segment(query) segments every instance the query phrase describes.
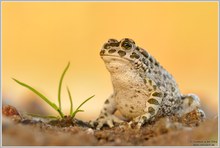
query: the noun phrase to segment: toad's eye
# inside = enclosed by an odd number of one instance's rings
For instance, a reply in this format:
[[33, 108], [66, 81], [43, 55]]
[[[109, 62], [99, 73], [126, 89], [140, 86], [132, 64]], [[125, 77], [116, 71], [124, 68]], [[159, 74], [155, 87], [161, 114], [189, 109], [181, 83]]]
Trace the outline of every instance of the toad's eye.
[[121, 46], [122, 46], [122, 48], [126, 50], [130, 50], [132, 47], [132, 43], [128, 42], [129, 41], [124, 41]]

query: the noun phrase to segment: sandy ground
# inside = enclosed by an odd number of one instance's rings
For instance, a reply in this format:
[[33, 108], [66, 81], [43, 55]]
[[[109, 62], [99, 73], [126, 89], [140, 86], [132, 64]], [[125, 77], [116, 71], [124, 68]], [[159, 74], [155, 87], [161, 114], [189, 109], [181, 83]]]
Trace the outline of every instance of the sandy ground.
[[118, 125], [111, 129], [105, 126], [102, 130], [96, 130], [91, 128], [88, 123], [75, 119], [71, 121], [68, 117], [62, 120], [58, 120], [47, 122], [44, 120], [37, 120], [33, 118], [28, 118], [20, 115], [16, 109], [10, 106], [5, 106], [3, 109], [3, 146], [68, 146], [72, 145], [76, 146], [85, 145], [94, 146], [98, 145], [129, 146], [133, 145], [166, 146], [172, 145], [173, 146], [194, 146], [192, 145], [201, 146], [218, 146], [218, 118], [206, 119], [205, 121], [201, 122], [194, 117], [193, 113], [188, 115], [181, 119], [174, 117], [167, 117], [161, 118], [153, 122], [150, 122], [141, 128], [142, 129], [129, 128], [127, 124]]

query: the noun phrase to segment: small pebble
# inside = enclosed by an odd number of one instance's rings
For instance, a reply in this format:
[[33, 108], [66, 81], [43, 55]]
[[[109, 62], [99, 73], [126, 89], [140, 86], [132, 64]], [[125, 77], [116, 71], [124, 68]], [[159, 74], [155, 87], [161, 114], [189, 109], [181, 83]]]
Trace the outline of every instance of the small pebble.
[[8, 105], [4, 105], [6, 106], [3, 106], [2, 110], [2, 114], [6, 116], [10, 116], [19, 115], [19, 114], [16, 108], [12, 106]]
[[94, 134], [94, 130], [90, 128], [86, 130], [87, 135], [88, 134], [92, 134], [93, 135]]

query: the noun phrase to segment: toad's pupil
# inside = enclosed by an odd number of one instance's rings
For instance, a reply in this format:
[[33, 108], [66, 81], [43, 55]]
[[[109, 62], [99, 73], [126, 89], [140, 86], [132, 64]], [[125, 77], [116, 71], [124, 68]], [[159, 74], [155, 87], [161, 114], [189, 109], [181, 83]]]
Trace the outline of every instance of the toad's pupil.
[[123, 47], [126, 49], [131, 49], [132, 45], [130, 43], [126, 42], [122, 44], [122, 48]]

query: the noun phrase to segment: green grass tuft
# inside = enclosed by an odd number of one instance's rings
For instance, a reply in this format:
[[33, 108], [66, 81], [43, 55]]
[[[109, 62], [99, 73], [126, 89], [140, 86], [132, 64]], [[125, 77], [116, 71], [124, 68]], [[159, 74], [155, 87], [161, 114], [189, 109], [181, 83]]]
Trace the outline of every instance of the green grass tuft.
[[[58, 95], [58, 99], [59, 107], [54, 103], [52, 102], [46, 97], [34, 88], [14, 78], [12, 78], [13, 80], [22, 86], [27, 88], [33, 92], [37, 95], [42, 99], [55, 110], [58, 112], [61, 118], [64, 118], [64, 115], [61, 109], [61, 91], [63, 79], [65, 75], [65, 74], [68, 69], [70, 65], [70, 61], [64, 70], [62, 74], [59, 82]], [[67, 86], [67, 91], [69, 96], [70, 102], [70, 112], [69, 114], [73, 119], [78, 112], [83, 112], [83, 110], [80, 110], [80, 107], [92, 98], [94, 97], [94, 95], [88, 98], [78, 106], [76, 110], [73, 113], [73, 106], [72, 97], [69, 89]], [[52, 118], [56, 118], [58, 117], [50, 116], [44, 116], [33, 114], [28, 114], [30, 115], [39, 117], [39, 116], [43, 117]]]

